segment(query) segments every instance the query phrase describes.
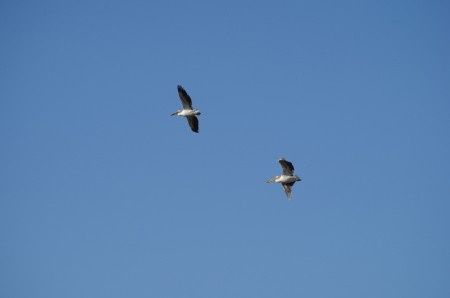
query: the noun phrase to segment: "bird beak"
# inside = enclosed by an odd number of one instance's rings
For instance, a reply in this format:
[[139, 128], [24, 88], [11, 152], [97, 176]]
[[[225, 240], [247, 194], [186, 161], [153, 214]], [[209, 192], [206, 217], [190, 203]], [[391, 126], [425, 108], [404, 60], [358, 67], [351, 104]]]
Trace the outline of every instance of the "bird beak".
[[170, 115], [173, 116], [177, 114], [179, 112], [175, 112]]

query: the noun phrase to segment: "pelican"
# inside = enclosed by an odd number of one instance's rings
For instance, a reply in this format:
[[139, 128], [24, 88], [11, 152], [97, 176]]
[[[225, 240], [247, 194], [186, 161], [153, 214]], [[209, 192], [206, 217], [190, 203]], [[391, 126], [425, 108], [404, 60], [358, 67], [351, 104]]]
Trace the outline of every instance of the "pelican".
[[179, 116], [183, 116], [187, 118], [188, 123], [190, 127], [193, 132], [198, 133], [199, 131], [199, 125], [198, 118], [195, 116], [201, 114], [200, 111], [192, 107], [192, 101], [190, 97], [184, 88], [180, 85], [177, 86], [179, 96], [183, 107], [183, 109], [178, 110], [170, 115], [172, 116], [176, 115]]
[[268, 180], [267, 183], [281, 183], [284, 189], [286, 195], [289, 200], [291, 198], [291, 194], [292, 188], [296, 181], [301, 181], [301, 179], [298, 175], [294, 175], [294, 167], [292, 163], [283, 158], [278, 160], [282, 168], [282, 174], [273, 177]]

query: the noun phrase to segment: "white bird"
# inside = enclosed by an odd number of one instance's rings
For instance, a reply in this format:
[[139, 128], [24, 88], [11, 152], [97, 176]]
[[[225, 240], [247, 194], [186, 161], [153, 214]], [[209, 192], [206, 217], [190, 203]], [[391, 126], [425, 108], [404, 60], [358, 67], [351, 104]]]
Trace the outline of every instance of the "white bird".
[[284, 189], [285, 193], [289, 200], [291, 198], [291, 194], [292, 188], [296, 181], [301, 181], [300, 177], [296, 175], [294, 175], [294, 167], [292, 163], [283, 158], [278, 160], [283, 170], [281, 175], [278, 175], [271, 178], [266, 182], [269, 183], [281, 183]]
[[183, 116], [187, 118], [188, 123], [191, 128], [192, 132], [198, 133], [199, 131], [199, 122], [197, 117], [195, 116], [201, 114], [200, 111], [192, 107], [192, 101], [190, 97], [186, 91], [182, 86], [178, 85], [177, 87], [179, 96], [183, 107], [183, 109], [178, 110], [170, 115], [173, 116], [175, 115], [179, 116]]

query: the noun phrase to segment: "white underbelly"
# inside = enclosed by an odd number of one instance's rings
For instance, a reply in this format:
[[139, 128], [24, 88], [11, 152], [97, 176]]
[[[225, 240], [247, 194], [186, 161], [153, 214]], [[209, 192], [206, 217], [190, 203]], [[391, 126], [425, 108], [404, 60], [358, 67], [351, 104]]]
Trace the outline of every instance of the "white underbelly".
[[192, 110], [183, 110], [177, 115], [182, 116], [190, 116], [195, 115], [195, 112]]
[[296, 181], [295, 177], [291, 176], [282, 175], [278, 178], [277, 178], [276, 182], [281, 183], [290, 183]]

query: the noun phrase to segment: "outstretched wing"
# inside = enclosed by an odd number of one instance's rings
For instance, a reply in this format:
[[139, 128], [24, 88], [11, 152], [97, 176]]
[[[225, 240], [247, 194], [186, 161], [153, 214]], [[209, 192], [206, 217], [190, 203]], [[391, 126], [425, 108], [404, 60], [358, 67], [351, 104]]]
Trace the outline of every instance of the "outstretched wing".
[[280, 159], [279, 162], [283, 170], [283, 175], [285, 175], [292, 176], [294, 172], [294, 167], [292, 163], [284, 159]]
[[185, 109], [192, 109], [192, 101], [190, 97], [184, 88], [180, 85], [177, 86], [179, 96], [183, 107]]
[[199, 131], [199, 122], [197, 117], [195, 116], [189, 116], [185, 117], [187, 118], [189, 125], [190, 126], [192, 131], [198, 133]]
[[286, 195], [289, 200], [291, 197], [292, 187], [294, 184], [294, 182], [290, 183], [282, 183], [282, 185], [284, 189]]

